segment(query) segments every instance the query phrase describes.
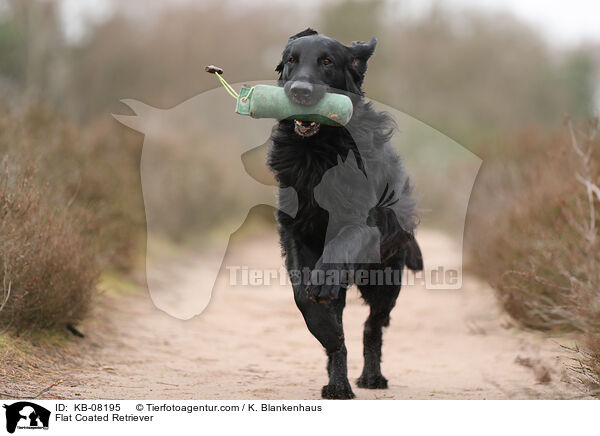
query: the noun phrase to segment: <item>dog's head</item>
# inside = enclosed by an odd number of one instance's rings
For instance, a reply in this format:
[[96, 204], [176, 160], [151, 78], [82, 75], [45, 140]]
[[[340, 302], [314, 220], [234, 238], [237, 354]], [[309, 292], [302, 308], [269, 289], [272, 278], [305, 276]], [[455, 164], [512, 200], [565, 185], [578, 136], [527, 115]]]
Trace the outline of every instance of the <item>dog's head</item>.
[[[277, 65], [276, 70], [279, 74], [279, 84], [283, 87], [289, 99], [297, 104], [310, 106], [316, 104], [323, 97], [326, 92], [346, 92], [362, 96], [361, 88], [367, 68], [367, 62], [374, 52], [377, 41], [373, 37], [368, 43], [354, 42], [348, 47], [335, 40], [319, 34], [315, 30], [309, 28], [289, 38], [283, 53], [281, 62]], [[319, 128], [318, 123], [295, 121], [295, 132], [302, 136], [311, 136], [318, 132]]]

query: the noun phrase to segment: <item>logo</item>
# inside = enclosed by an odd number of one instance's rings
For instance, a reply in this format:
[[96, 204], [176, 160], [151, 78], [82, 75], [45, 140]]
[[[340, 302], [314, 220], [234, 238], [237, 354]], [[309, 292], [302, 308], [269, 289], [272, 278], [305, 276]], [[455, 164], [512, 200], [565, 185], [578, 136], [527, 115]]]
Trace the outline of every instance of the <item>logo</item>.
[[[429, 126], [391, 107], [369, 100], [375, 111], [388, 113], [390, 130], [393, 118], [402, 128], [402, 134], [383, 136], [411, 170], [411, 179], [418, 188], [417, 195], [411, 195], [412, 184], [400, 161], [389, 151], [374, 159], [371, 118], [357, 118], [343, 128], [355, 146], [352, 153], [324, 158], [318, 148], [314, 148], [314, 164], [324, 172], [318, 184], [306, 190], [309, 171], [302, 168], [296, 170], [304, 179], [295, 177], [277, 182], [266, 165], [271, 145], [270, 133], [275, 123], [271, 118], [251, 119], [236, 115], [228, 95], [218, 88], [195, 96], [169, 109], [158, 109], [132, 99], [121, 100], [133, 111], [134, 115], [113, 115], [119, 122], [144, 134], [140, 168], [147, 227], [146, 275], [149, 292], [156, 307], [179, 319], [189, 319], [207, 309], [215, 285], [228, 266], [259, 266], [257, 256], [242, 258], [232, 254], [236, 244], [231, 241], [256, 205], [271, 205], [290, 221], [295, 220], [298, 209], [308, 202], [322, 210], [327, 220], [321, 257], [313, 260], [315, 276], [305, 280], [303, 271], [298, 285], [305, 286], [311, 296], [333, 297], [342, 285], [363, 281], [359, 271], [377, 270], [370, 267], [395, 255], [399, 247], [405, 247], [412, 260], [420, 257], [418, 245], [409, 234], [416, 225], [418, 210], [423, 211], [420, 221], [425, 228], [443, 226], [444, 233], [458, 243], [452, 256], [429, 256], [424, 277], [439, 277], [438, 271], [453, 271], [451, 280], [440, 282], [432, 280], [426, 283], [428, 289], [460, 289], [462, 285], [462, 244], [466, 214], [472, 188], [482, 159]], [[206, 252], [206, 241], [210, 241], [210, 261], [201, 261], [202, 281], [190, 277], [186, 264], [195, 262], [193, 254]], [[295, 159], [273, 158], [272, 165], [295, 165]], [[278, 258], [269, 264], [260, 263], [262, 268], [278, 270], [280, 262]], [[290, 127], [307, 133], [313, 127]], [[165, 250], [165, 240], [171, 241], [173, 250]], [[261, 85], [278, 85], [274, 81], [260, 81]], [[455, 164], [460, 162], [461, 171], [458, 178]], [[302, 138], [308, 148], [311, 140]], [[330, 282], [320, 286], [321, 278]], [[170, 291], [177, 288], [177, 297]]]
[[6, 410], [6, 428], [9, 433], [14, 433], [16, 429], [48, 429], [50, 416], [51, 412], [43, 407], [31, 402], [22, 401], [7, 405], [2, 405]]

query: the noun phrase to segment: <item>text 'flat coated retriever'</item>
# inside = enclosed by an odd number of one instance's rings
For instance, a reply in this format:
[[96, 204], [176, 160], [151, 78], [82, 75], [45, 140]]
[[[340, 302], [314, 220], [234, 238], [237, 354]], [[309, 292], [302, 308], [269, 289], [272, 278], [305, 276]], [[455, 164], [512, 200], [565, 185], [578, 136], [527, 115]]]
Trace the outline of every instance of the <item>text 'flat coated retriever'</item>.
[[342, 318], [347, 288], [355, 283], [371, 310], [364, 327], [364, 369], [357, 381], [358, 388], [387, 389], [387, 381], [381, 372], [382, 328], [389, 325], [390, 315], [400, 291], [400, 276], [405, 265], [414, 271], [423, 270], [423, 260], [413, 233], [418, 221], [415, 200], [411, 197], [412, 187], [400, 160], [389, 142], [396, 125], [389, 115], [375, 111], [361, 90], [369, 59], [375, 50], [375, 37], [368, 43], [355, 42], [350, 46], [346, 46], [311, 29], [307, 29], [289, 38], [280, 63], [275, 69], [279, 74], [279, 83], [293, 102], [308, 106], [315, 104], [328, 92], [344, 94], [351, 98], [354, 108], [352, 119], [346, 126], [331, 126], [309, 121], [281, 120], [273, 130], [268, 158], [268, 163], [280, 187], [280, 203], [288, 201], [286, 196], [292, 187], [297, 193], [298, 207], [295, 217], [286, 214], [282, 206], [278, 212], [280, 239], [296, 302], [310, 331], [327, 351], [329, 383], [322, 388], [322, 398], [347, 399], [354, 397], [347, 375], [347, 353], [344, 341]]

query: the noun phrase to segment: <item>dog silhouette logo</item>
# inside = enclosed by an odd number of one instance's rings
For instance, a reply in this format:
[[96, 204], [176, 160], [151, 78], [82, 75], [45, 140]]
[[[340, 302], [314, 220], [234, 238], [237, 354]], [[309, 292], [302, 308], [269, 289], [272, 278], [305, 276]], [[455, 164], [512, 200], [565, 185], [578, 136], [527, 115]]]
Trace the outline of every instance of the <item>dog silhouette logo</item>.
[[[458, 243], [452, 256], [430, 256], [422, 277], [429, 277], [440, 268], [457, 272], [458, 280], [436, 284], [428, 280], [427, 289], [460, 289], [462, 285], [462, 243], [467, 209], [473, 185], [482, 161], [467, 149], [426, 124], [389, 106], [370, 100], [376, 110], [388, 113], [402, 128], [402, 133], [391, 137], [391, 146], [402, 158], [403, 165], [412, 169], [409, 184], [408, 171], [387, 173], [387, 160], [370, 150], [368, 137], [360, 123], [349, 123], [344, 128], [357, 147], [349, 156], [344, 152], [334, 161], [324, 162], [318, 147], [314, 149], [314, 164], [327, 166], [324, 177], [313, 192], [297, 192], [298, 187], [306, 186], [296, 178], [277, 182], [266, 164], [270, 158], [274, 119], [242, 117], [233, 111], [231, 97], [219, 88], [196, 95], [168, 109], [156, 108], [132, 99], [121, 100], [133, 113], [112, 115], [117, 121], [144, 135], [140, 164], [141, 181], [146, 219], [146, 280], [150, 296], [156, 307], [179, 319], [189, 319], [202, 313], [208, 307], [216, 284], [226, 285], [228, 266], [258, 266], [260, 256], [236, 257], [234, 237], [257, 205], [266, 205], [279, 210], [295, 222], [302, 198], [309, 198], [327, 213], [326, 244], [316, 270], [342, 272], [357, 264], [376, 264], [395, 255], [398, 247], [410, 246], [411, 259], [416, 267], [423, 261], [415, 238], [406, 239], [407, 232], [392, 231], [398, 228], [409, 229], [415, 228], [414, 201], [418, 200], [420, 226], [437, 228], [443, 224], [443, 232]], [[244, 87], [267, 84], [277, 86], [275, 80], [246, 83]], [[279, 263], [261, 264], [260, 268], [279, 269]], [[302, 167], [296, 173], [308, 177], [310, 169]], [[295, 164], [296, 160], [283, 159], [281, 165]], [[410, 196], [413, 184], [420, 189]], [[243, 84], [230, 84], [238, 89]]]
[[16, 429], [48, 429], [50, 416], [51, 412], [43, 407], [31, 402], [22, 401], [7, 405], [2, 405], [6, 410], [6, 428], [9, 433], [14, 433]]

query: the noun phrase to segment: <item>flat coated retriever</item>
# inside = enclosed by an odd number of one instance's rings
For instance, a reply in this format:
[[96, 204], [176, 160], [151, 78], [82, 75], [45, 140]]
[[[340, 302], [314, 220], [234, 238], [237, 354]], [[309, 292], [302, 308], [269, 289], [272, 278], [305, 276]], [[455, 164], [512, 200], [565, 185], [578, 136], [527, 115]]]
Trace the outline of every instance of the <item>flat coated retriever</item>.
[[395, 122], [388, 114], [375, 111], [364, 97], [361, 87], [366, 73], [368, 60], [375, 50], [376, 38], [367, 43], [356, 42], [346, 46], [311, 29], [307, 29], [289, 38], [278, 67], [279, 81], [289, 99], [300, 105], [314, 105], [328, 92], [345, 94], [352, 99], [354, 110], [351, 121], [344, 127], [290, 119], [280, 121], [273, 130], [268, 158], [268, 164], [280, 186], [280, 203], [287, 201], [284, 194], [292, 188], [296, 191], [298, 203], [297, 213], [294, 218], [280, 209], [277, 214], [282, 250], [293, 287], [295, 300], [310, 331], [324, 347], [328, 356], [329, 383], [322, 388], [322, 397], [330, 399], [349, 399], [354, 397], [347, 375], [347, 355], [342, 322], [347, 287], [355, 283], [371, 309], [364, 328], [364, 369], [357, 381], [358, 388], [387, 389], [387, 381], [381, 372], [382, 328], [389, 325], [390, 315], [400, 291], [400, 277], [404, 266], [416, 271], [423, 268], [421, 252], [414, 238], [414, 230], [418, 221], [415, 201], [411, 196], [412, 186], [398, 156], [389, 142], [395, 128]]

